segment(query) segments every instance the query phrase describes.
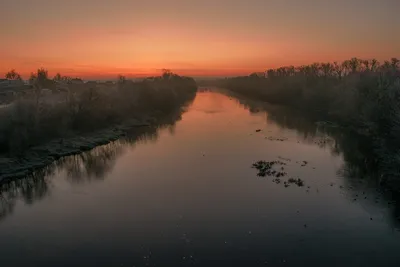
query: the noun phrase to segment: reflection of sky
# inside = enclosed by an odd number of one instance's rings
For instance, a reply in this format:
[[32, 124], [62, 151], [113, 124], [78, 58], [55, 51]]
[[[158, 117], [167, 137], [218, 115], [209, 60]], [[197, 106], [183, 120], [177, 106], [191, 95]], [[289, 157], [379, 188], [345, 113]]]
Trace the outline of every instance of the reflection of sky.
[[[282, 129], [271, 121], [267, 123], [265, 113], [253, 116], [233, 99], [214, 93], [199, 93], [193, 105], [177, 124], [173, 135], [166, 129], [161, 131], [156, 142], [140, 142], [117, 157], [115, 164], [101, 182], [76, 184], [70, 182], [64, 170], [52, 179], [50, 195], [28, 206], [18, 202], [13, 213], [0, 222], [0, 246], [2, 250], [2, 262], [18, 259], [22, 266], [26, 263], [43, 266], [71, 266], [77, 261], [86, 266], [140, 265], [151, 254], [151, 262], [159, 266], [181, 266], [183, 258], [193, 257], [206, 266], [256, 266], [260, 260], [280, 264], [283, 259], [298, 266], [320, 266], [321, 261], [326, 266], [350, 265], [377, 266], [378, 262], [384, 267], [396, 262], [396, 252], [400, 243], [400, 235], [388, 227], [386, 211], [362, 201], [352, 202], [353, 193], [338, 188], [346, 183], [335, 172], [342, 164], [340, 157], [333, 157], [328, 149], [324, 150], [313, 144], [299, 142], [295, 130]], [[306, 187], [300, 188], [293, 186], [288, 188], [272, 183], [270, 178], [258, 178], [250, 167], [253, 162], [260, 159], [275, 160], [279, 156], [292, 159], [286, 170], [290, 176], [298, 176], [305, 181]], [[265, 136], [287, 136], [289, 140], [284, 142], [266, 140]], [[304, 168], [295, 162], [306, 160], [310, 163]], [[263, 130], [258, 133], [254, 131], [259, 128]], [[211, 114], [212, 109], [220, 112]]]
[[397, 13], [400, 8], [400, 2], [396, 0], [341, 0], [337, 1], [329, 0], [318, 1], [312, 0], [251, 0], [247, 1], [233, 0], [210, 0], [196, 1], [174, 0], [130, 1], [126, 0], [106, 1], [88, 0], [84, 1], [38, 0], [16, 0], [3, 3], [0, 10], [0, 23], [7, 26], [2, 29], [0, 73], [14, 67], [26, 75], [37, 67], [44, 66], [50, 69], [50, 75], [59, 70], [66, 74], [90, 77], [115, 76], [120, 73], [150, 74], [162, 68], [170, 68], [183, 74], [198, 75], [217, 75], [242, 74], [288, 64], [301, 64], [327, 60], [340, 60], [354, 56], [383, 59], [400, 55], [398, 49], [400, 20]]

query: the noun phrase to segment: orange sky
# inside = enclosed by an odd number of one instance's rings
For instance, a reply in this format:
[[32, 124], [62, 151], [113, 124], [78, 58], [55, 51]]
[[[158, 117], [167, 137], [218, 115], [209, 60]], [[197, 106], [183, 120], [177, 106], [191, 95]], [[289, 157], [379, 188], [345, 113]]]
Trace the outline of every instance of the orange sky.
[[246, 74], [288, 64], [296, 65], [320, 61], [342, 60], [350, 57], [377, 58], [381, 60], [400, 56], [400, 16], [395, 15], [400, 9], [400, 0], [336, 0], [305, 0], [301, 1], [289, 0], [212, 0], [194, 1], [172, 0], [168, 1], [158, 0], [137, 1], [119, 0], [112, 1], [78, 0], [63, 1], [51, 0], [13, 0], [3, 4], [0, 13], [0, 25], [5, 25], [0, 44], [0, 74], [14, 68], [26, 78], [30, 72], [40, 67], [48, 68], [51, 76], [60, 71], [63, 75], [79, 76], [85, 78], [112, 78], [119, 74], [130, 76], [157, 74], [161, 68], [168, 68], [180, 74], [198, 76], [224, 76]]

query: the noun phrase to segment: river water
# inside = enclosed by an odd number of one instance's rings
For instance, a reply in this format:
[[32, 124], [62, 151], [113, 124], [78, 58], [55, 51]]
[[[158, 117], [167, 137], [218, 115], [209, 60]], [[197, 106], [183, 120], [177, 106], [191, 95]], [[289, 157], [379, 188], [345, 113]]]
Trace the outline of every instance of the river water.
[[[1, 195], [0, 226], [0, 266], [253, 266], [400, 266], [400, 236], [397, 207], [388, 195], [380, 192], [373, 180], [357, 176], [351, 161], [357, 152], [343, 150], [354, 142], [343, 143], [294, 112], [289, 112], [281, 108], [242, 99], [216, 91], [203, 90], [199, 92], [180, 120], [147, 133], [133, 133], [131, 138], [125, 138], [82, 154], [62, 159], [35, 175], [3, 187]], [[251, 164], [260, 160], [284, 162], [285, 175], [278, 180], [272, 177], [259, 177]], [[291, 177], [304, 180], [304, 186], [284, 183]]]

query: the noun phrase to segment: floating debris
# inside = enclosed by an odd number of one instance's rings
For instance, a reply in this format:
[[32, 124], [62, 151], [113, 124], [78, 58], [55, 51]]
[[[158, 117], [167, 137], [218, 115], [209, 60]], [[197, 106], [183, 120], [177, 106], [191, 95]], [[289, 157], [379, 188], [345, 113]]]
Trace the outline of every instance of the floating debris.
[[303, 161], [301, 165], [303, 167], [307, 165], [309, 163], [307, 161]]
[[257, 129], [256, 132], [261, 132], [261, 129]]
[[288, 181], [288, 183], [293, 184], [295, 184], [300, 187], [304, 186], [304, 181], [299, 178], [298, 179], [292, 178], [291, 177]]
[[286, 175], [287, 173], [283, 171], [284, 169], [285, 168], [281, 168], [281, 171], [277, 171], [273, 169], [273, 166], [276, 165], [286, 165], [286, 163], [279, 161], [258, 161], [252, 165], [252, 168], [256, 168], [258, 171], [257, 175], [261, 177], [270, 176], [278, 177], [282, 177]]
[[280, 184], [281, 182], [282, 181], [278, 178], [274, 178], [276, 179], [273, 179], [273, 182], [277, 184]]
[[[265, 176], [274, 177], [273, 182], [277, 184], [278, 184], [282, 183], [281, 178], [287, 175], [287, 174], [284, 170], [286, 165], [287, 165], [285, 162], [277, 160], [273, 161], [265, 161], [261, 160], [252, 164], [252, 168], [254, 168], [258, 170], [257, 176], [262, 177], [267, 177]], [[291, 184], [295, 184], [299, 187], [303, 187], [305, 185], [303, 180], [299, 178], [289, 178], [288, 180], [283, 182], [285, 188], [289, 187]], [[277, 165], [281, 166], [278, 170], [273, 168]], [[281, 157], [278, 158], [291, 161], [289, 160], [291, 159], [286, 159]], [[310, 188], [309, 185], [308, 188]]]

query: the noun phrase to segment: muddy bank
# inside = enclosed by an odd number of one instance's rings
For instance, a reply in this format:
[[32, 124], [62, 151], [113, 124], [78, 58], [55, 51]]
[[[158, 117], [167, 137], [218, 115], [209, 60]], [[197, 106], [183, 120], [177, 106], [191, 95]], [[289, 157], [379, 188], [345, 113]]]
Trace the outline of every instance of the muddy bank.
[[143, 132], [143, 128], [148, 128], [150, 132], [151, 129], [167, 121], [178, 121], [182, 113], [182, 109], [173, 113], [162, 116], [159, 115], [143, 117], [143, 119], [132, 119], [121, 124], [93, 132], [81, 135], [74, 135], [67, 137], [54, 139], [41, 145], [35, 146], [29, 149], [21, 155], [17, 157], [9, 157], [4, 155], [0, 155], [0, 183], [8, 181], [13, 179], [22, 178], [28, 175], [34, 171], [45, 167], [54, 161], [63, 157], [81, 153], [92, 149], [98, 146], [107, 144], [124, 136], [128, 133], [139, 129]]

